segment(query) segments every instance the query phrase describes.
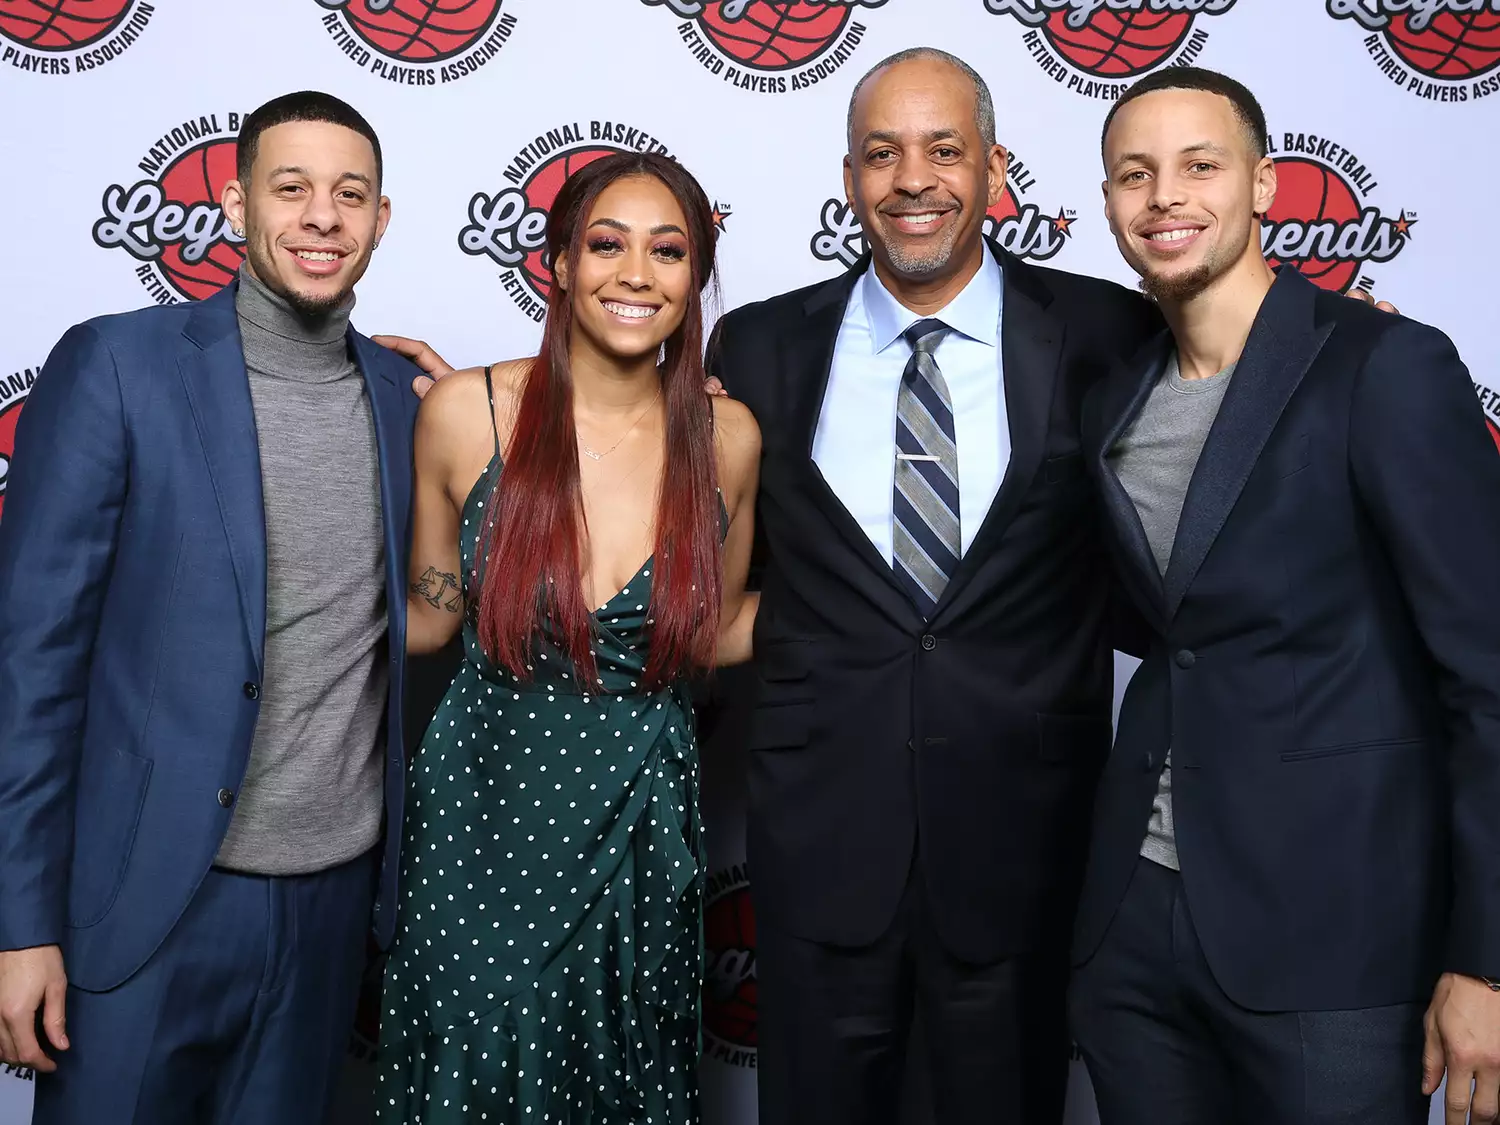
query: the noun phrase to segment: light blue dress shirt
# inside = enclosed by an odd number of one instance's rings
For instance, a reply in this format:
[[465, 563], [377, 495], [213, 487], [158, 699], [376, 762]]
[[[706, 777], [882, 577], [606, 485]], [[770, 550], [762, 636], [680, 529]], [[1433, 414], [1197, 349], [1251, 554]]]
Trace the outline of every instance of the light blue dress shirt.
[[[901, 334], [922, 317], [901, 305], [870, 267], [853, 288], [839, 332], [813, 444], [813, 458], [829, 487], [860, 525], [882, 558], [894, 563], [893, 503], [896, 411], [900, 380], [912, 350]], [[1003, 283], [998, 261], [987, 250], [981, 268], [958, 295], [934, 317], [953, 329], [939, 344], [934, 356], [949, 390], [954, 416], [959, 474], [961, 546], [966, 553], [997, 492], [1011, 455], [1004, 390], [1000, 335]]]

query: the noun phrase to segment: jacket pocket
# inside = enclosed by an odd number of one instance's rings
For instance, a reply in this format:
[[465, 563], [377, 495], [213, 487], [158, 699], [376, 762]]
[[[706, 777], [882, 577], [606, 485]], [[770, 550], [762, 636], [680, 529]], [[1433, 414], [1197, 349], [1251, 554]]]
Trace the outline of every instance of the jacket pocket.
[[749, 750], [788, 750], [804, 747], [809, 743], [815, 707], [809, 700], [785, 703], [761, 701], [750, 716], [747, 746]]
[[100, 922], [112, 909], [124, 880], [153, 768], [152, 761], [120, 749], [106, 759], [108, 766], [94, 766], [102, 776], [88, 785], [88, 793], [82, 794], [75, 813], [85, 824], [81, 832], [75, 829], [74, 855], [70, 873], [68, 924], [73, 929], [87, 928]]
[[1283, 762], [1292, 762], [1410, 746], [1419, 746], [1424, 744], [1426, 740], [1421, 738], [1400, 738], [1362, 741], [1318, 747], [1300, 748], [1281, 752], [1280, 757]]

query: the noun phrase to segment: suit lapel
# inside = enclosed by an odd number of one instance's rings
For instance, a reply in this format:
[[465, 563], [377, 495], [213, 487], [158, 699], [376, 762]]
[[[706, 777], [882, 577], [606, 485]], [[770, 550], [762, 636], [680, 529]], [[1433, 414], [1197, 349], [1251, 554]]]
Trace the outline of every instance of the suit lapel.
[[869, 265], [868, 255], [850, 271], [814, 292], [804, 304], [804, 318], [796, 331], [788, 334], [782, 370], [788, 373], [787, 391], [795, 445], [789, 452], [799, 480], [814, 503], [876, 579], [882, 601], [896, 618], [913, 617], [916, 607], [896, 579], [890, 560], [881, 557], [861, 526], [830, 487], [813, 459], [813, 448], [838, 337], [852, 289]]
[[934, 619], [962, 611], [971, 578], [1002, 539], [1038, 469], [1045, 446], [1065, 332], [1063, 324], [1050, 310], [1052, 296], [1031, 268], [993, 243], [989, 244], [1002, 267], [1004, 289], [1000, 337], [1003, 393], [1005, 397], [1011, 453], [1001, 484], [979, 528], [935, 608]]
[[1260, 308], [1217, 417], [1211, 428], [1187, 492], [1165, 580], [1167, 618], [1174, 615], [1229, 515], [1283, 411], [1333, 328], [1315, 323], [1316, 288], [1292, 268], [1283, 266]]
[[1109, 454], [1139, 415], [1153, 389], [1161, 379], [1173, 348], [1173, 339], [1165, 329], [1130, 360], [1119, 365], [1101, 389], [1097, 420], [1102, 433], [1087, 442], [1086, 455], [1092, 457], [1106, 512], [1125, 551], [1121, 576], [1140, 608], [1160, 624], [1164, 621], [1164, 583], [1137, 509], [1109, 459]]
[[198, 432], [225, 532], [251, 649], [258, 669], [263, 670], [266, 605], [266, 544], [259, 450], [254, 414], [235, 309], [236, 282], [195, 307], [182, 333], [195, 347], [180, 359], [179, 372]]
[[389, 358], [380, 354], [384, 350], [350, 328], [347, 337], [351, 352], [364, 379], [369, 399], [376, 442], [386, 558], [387, 603], [391, 610], [392, 633], [391, 644], [404, 646], [405, 628], [405, 576], [409, 530], [404, 519], [397, 519], [409, 510], [413, 468], [409, 454], [398, 461], [396, 453], [410, 450], [410, 442], [395, 441], [394, 435], [408, 425], [408, 411], [400, 396], [414, 392], [400, 386], [392, 376]]

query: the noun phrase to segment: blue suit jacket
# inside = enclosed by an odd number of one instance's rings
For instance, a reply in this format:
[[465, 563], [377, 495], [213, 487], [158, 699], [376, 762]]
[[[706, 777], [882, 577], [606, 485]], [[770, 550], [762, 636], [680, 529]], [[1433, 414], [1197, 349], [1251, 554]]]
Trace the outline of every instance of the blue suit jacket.
[[1500, 564], [1500, 466], [1467, 371], [1442, 332], [1322, 290], [1285, 266], [1265, 299], [1191, 480], [1165, 577], [1158, 571], [1133, 504], [1106, 457], [1160, 376], [1172, 343], [1166, 335], [1096, 388], [1085, 404], [1084, 443], [1102, 494], [1117, 572], [1145, 622], [1148, 650], [1122, 704], [1117, 738], [1098, 790], [1087, 880], [1079, 913], [1077, 958], [1097, 950], [1132, 877], [1166, 752], [1171, 751], [1173, 811], [1183, 883], [1204, 952], [1220, 986], [1239, 1005], [1263, 1012], [1363, 1008], [1428, 999], [1439, 971], [1500, 976], [1500, 608], [1492, 589]]
[[[245, 772], [259, 705], [266, 613], [266, 550], [258, 443], [232, 287], [202, 302], [97, 318], [69, 330], [54, 349], [21, 414], [0, 542], [0, 950], [61, 943], [71, 982], [91, 991], [114, 987], [143, 965], [171, 929], [215, 859]], [[391, 687], [387, 718], [386, 825], [376, 931], [383, 945], [391, 934], [402, 806], [406, 586], [415, 398], [409, 389], [414, 367], [350, 330], [350, 344], [367, 384], [377, 440], [384, 523]]]

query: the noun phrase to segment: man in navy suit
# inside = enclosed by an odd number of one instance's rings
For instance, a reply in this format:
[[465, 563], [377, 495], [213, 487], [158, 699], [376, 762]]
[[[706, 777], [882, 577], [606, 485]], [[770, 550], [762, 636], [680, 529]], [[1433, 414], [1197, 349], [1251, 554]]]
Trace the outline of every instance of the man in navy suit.
[[1446, 1069], [1448, 1123], [1495, 1121], [1500, 1086], [1500, 614], [1492, 589], [1500, 564], [1500, 467], [1463, 363], [1442, 332], [1318, 289], [1289, 266], [1273, 271], [1261, 254], [1260, 223], [1277, 190], [1262, 111], [1243, 85], [1211, 72], [1175, 67], [1142, 80], [1119, 100], [1104, 128], [1106, 212], [1120, 248], [1162, 310], [1170, 328], [1088, 395], [1082, 443], [1102, 494], [1116, 572], [1143, 620], [1144, 663], [1130, 684], [1096, 802], [1093, 838], [1076, 934], [1073, 1022], [1106, 1125], [1186, 1125], [1190, 1123], [1419, 1125]]
[[402, 803], [404, 623], [414, 369], [348, 327], [354, 290], [389, 219], [377, 135], [355, 109], [328, 95], [306, 91], [274, 100], [246, 118], [223, 210], [248, 251], [236, 283], [207, 301], [98, 318], [68, 330], [50, 357], [21, 418], [0, 541], [0, 974], [0, 1060], [37, 1067], [36, 1123], [313, 1123], [325, 1118], [352, 1018], [373, 911], [377, 939], [389, 940]]

